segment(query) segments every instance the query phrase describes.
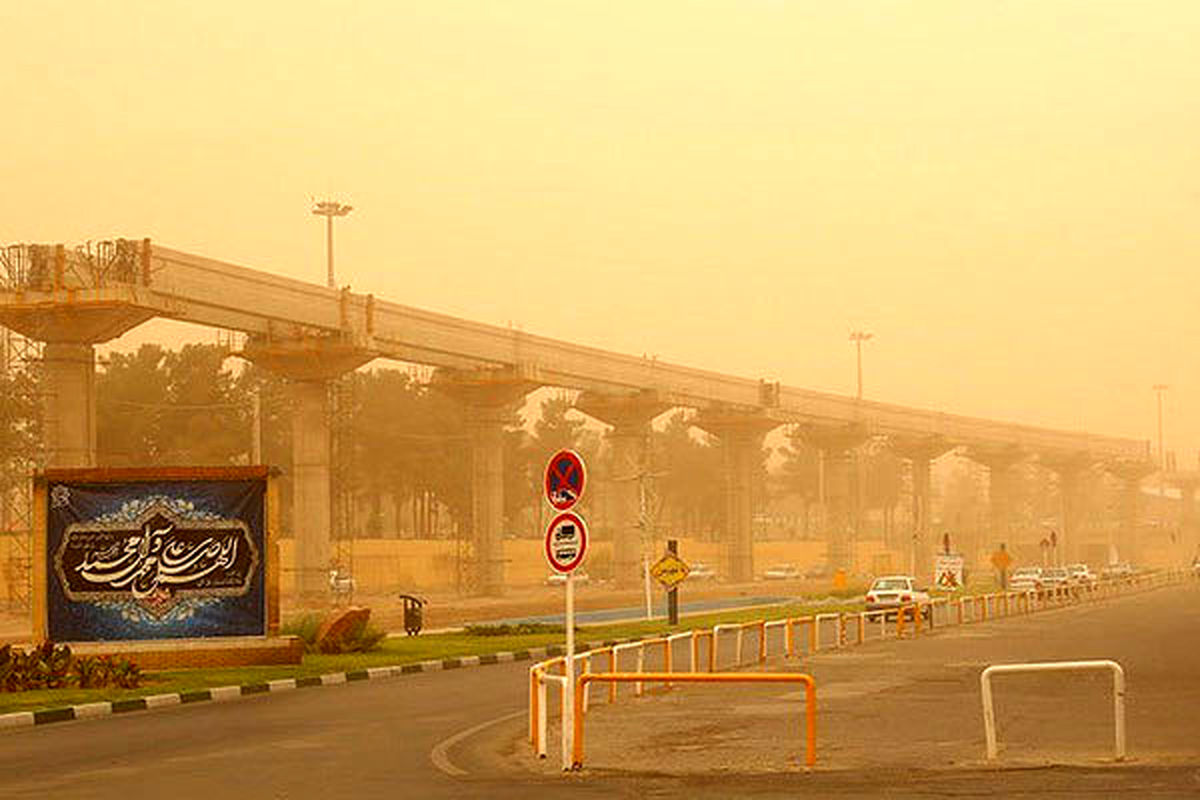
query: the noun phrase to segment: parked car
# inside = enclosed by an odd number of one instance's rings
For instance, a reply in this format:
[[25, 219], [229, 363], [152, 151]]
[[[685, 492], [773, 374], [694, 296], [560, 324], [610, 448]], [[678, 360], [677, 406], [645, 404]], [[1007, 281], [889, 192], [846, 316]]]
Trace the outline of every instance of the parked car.
[[691, 565], [688, 577], [691, 580], [704, 581], [716, 579], [716, 571], [714, 567], [708, 564], [701, 562], [696, 562]]
[[[545, 585], [550, 586], [558, 586], [565, 585], [566, 581], [566, 574], [557, 572], [551, 572], [545, 580]], [[590, 579], [587, 573], [582, 570], [578, 569], [574, 572], [575, 584], [588, 583]]]
[[[867, 592], [865, 599], [867, 611], [896, 611], [900, 606], [916, 603], [928, 603], [930, 598], [927, 591], [918, 587], [915, 577], [903, 575], [876, 577]], [[923, 614], [928, 618], [932, 610], [927, 606]]]
[[830, 577], [831, 573], [828, 564], [823, 563], [810, 566], [804, 570], [803, 576], [808, 579], [820, 579]]
[[1042, 574], [1043, 587], [1047, 589], [1053, 589], [1066, 587], [1072, 584], [1071, 575], [1066, 567], [1047, 567]]
[[1014, 570], [1009, 577], [1009, 590], [1020, 592], [1033, 590], [1037, 591], [1043, 589], [1042, 568], [1035, 566], [1024, 566]]
[[1120, 562], [1107, 565], [1101, 571], [1101, 576], [1107, 579], [1111, 579], [1129, 577], [1134, 574], [1134, 568], [1127, 562]]
[[1095, 583], [1097, 579], [1095, 574], [1091, 572], [1088, 564], [1079, 563], [1067, 565], [1067, 570], [1072, 581], [1081, 585], [1089, 586]]
[[779, 564], [771, 567], [765, 571], [763, 577], [768, 580], [788, 580], [799, 579], [803, 577], [801, 572], [794, 564]]

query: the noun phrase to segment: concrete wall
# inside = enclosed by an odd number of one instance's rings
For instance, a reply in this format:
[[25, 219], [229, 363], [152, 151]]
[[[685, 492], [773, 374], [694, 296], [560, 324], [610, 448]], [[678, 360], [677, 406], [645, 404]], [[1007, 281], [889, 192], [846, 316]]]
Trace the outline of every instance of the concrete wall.
[[[457, 547], [455, 541], [407, 539], [359, 539], [345, 543], [344, 553], [352, 553], [353, 572], [358, 591], [368, 594], [408, 592], [453, 592], [456, 588]], [[540, 585], [549, 573], [541, 539], [508, 539], [502, 542], [508, 587], [519, 588]], [[775, 564], [789, 563], [802, 567], [824, 562], [826, 544], [819, 541], [770, 541], [754, 543], [754, 557], [760, 573]], [[898, 551], [888, 551], [877, 541], [857, 542], [857, 562], [866, 570], [877, 573], [904, 571], [907, 567], [906, 557]], [[685, 561], [719, 565], [720, 543], [679, 539], [679, 552]], [[284, 598], [294, 596], [294, 575], [289, 568], [293, 561], [293, 540], [285, 539], [280, 542], [282, 564], [281, 593]], [[601, 574], [600, 564], [611, 564], [612, 542], [592, 543], [584, 569], [591, 563], [593, 575]]]

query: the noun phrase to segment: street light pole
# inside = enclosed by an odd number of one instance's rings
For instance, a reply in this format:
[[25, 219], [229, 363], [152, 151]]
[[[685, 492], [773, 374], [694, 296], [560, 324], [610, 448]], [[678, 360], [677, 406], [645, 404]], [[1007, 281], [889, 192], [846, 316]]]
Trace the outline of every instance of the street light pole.
[[1158, 504], [1159, 534], [1165, 533], [1165, 474], [1166, 468], [1163, 429], [1163, 393], [1170, 388], [1165, 384], [1155, 384], [1152, 388], [1157, 397], [1157, 421], [1159, 452], [1159, 499]]
[[324, 216], [327, 221], [327, 287], [336, 288], [334, 273], [333, 240], [333, 217], [346, 216], [354, 207], [346, 205], [330, 200], [324, 200], [314, 204], [312, 211], [313, 215]]
[[862, 343], [873, 338], [873, 333], [862, 331], [852, 331], [849, 335], [849, 340], [855, 342], [856, 346], [857, 364], [857, 399], [861, 400], [863, 396], [862, 352]]

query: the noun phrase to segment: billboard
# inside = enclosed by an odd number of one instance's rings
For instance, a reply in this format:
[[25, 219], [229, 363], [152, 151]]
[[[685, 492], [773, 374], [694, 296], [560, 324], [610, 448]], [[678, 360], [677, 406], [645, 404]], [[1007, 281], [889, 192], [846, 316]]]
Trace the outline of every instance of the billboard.
[[54, 641], [150, 640], [232, 636], [265, 636], [268, 632], [269, 591], [266, 566], [273, 542], [268, 530], [268, 476], [266, 468], [242, 468], [141, 470], [52, 470], [39, 477], [36, 486], [39, 518], [35, 571], [35, 633]]

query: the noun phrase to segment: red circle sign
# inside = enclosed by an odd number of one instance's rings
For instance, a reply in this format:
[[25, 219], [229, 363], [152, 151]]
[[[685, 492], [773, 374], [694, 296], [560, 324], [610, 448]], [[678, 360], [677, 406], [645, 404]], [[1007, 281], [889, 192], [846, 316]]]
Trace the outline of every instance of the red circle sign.
[[585, 482], [585, 470], [582, 457], [573, 450], [560, 450], [549, 459], [545, 472], [544, 485], [546, 498], [552, 507], [560, 511], [564, 511], [574, 506], [583, 493]]
[[586, 524], [580, 516], [570, 511], [558, 515], [551, 521], [547, 529], [545, 539], [545, 553], [550, 566], [555, 571], [561, 573], [570, 573], [580, 565], [586, 553], [588, 543]]

